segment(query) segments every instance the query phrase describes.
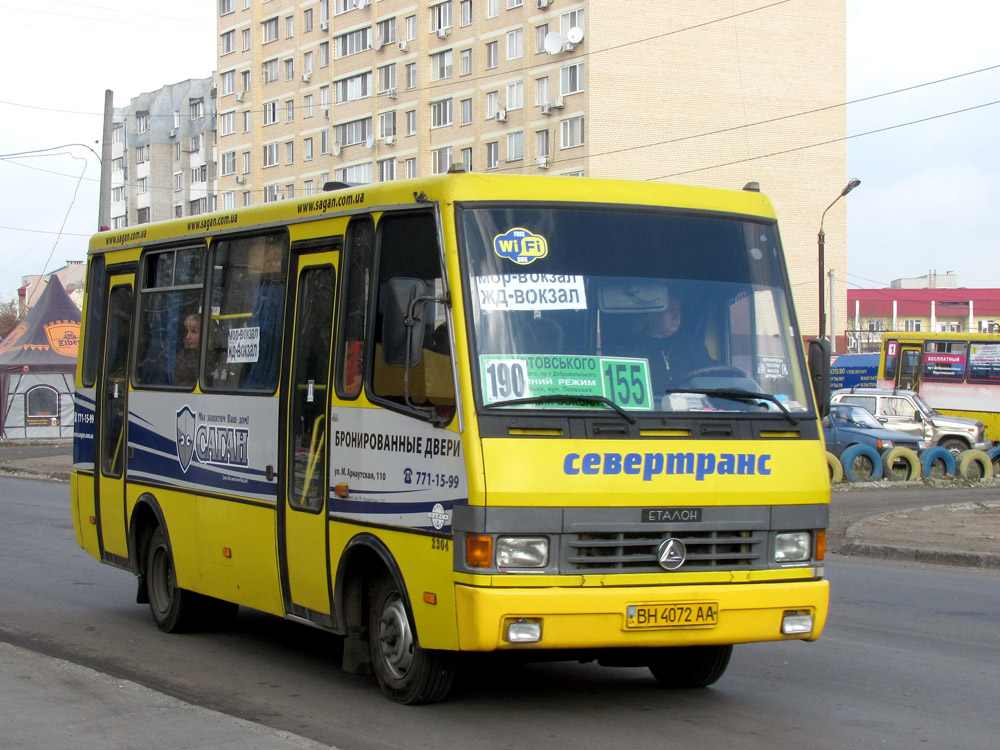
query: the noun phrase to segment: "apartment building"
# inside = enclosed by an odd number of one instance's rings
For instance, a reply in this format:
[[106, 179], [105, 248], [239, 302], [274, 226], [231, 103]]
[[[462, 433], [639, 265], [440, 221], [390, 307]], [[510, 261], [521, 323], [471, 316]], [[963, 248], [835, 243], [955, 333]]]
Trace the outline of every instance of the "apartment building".
[[114, 109], [112, 134], [111, 219], [113, 229], [183, 216], [195, 215], [216, 209], [216, 92], [214, 78], [185, 80], [132, 98], [128, 107]]
[[[328, 181], [365, 183], [437, 174], [459, 161], [472, 171], [656, 180], [734, 188], [756, 181], [778, 209], [802, 331], [816, 336], [818, 323], [817, 231], [823, 211], [846, 183], [846, 84], [846, 12], [844, 0], [801, 0], [779, 4], [742, 0], [322, 0], [219, 0], [218, 108], [219, 208], [232, 208], [316, 192]], [[842, 279], [846, 270], [846, 200], [841, 200], [825, 215], [826, 266]], [[834, 286], [830, 310], [846, 307], [843, 284]]]

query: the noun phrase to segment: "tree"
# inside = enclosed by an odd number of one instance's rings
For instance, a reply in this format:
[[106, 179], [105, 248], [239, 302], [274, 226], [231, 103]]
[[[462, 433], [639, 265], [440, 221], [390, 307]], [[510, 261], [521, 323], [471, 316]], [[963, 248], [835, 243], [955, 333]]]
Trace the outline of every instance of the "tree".
[[17, 298], [0, 300], [0, 339], [5, 338], [15, 326], [19, 320]]

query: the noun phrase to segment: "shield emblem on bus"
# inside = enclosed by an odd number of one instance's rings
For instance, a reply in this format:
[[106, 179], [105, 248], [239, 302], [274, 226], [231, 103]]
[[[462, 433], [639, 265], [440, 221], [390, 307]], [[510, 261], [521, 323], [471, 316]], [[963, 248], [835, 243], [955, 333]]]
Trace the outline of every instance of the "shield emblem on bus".
[[196, 415], [186, 404], [176, 415], [176, 444], [178, 457], [183, 473], [187, 471], [190, 465], [194, 446]]

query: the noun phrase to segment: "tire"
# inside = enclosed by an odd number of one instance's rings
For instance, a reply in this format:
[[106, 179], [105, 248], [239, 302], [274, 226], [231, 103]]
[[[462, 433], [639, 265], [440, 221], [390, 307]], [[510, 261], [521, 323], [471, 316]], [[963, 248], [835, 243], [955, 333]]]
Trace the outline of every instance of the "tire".
[[993, 466], [993, 470], [994, 476], [1000, 476], [1000, 444], [987, 451], [988, 455], [991, 459]]
[[444, 699], [452, 687], [456, 670], [456, 659], [453, 653], [423, 649], [420, 645], [401, 589], [390, 576], [384, 575], [377, 580], [372, 589], [369, 608], [369, 641], [373, 671], [384, 694], [393, 701], [408, 705], [432, 703]]
[[[954, 477], [956, 473], [956, 461], [950, 451], [941, 446], [934, 446], [923, 451], [920, 455], [922, 470], [922, 477], [926, 479], [933, 478]], [[941, 472], [936, 477], [935, 472]]]
[[197, 617], [197, 610], [200, 603], [196, 594], [181, 588], [176, 584], [176, 576], [170, 548], [163, 526], [158, 526], [150, 538], [146, 572], [146, 583], [150, 609], [155, 623], [161, 631], [169, 633], [183, 632], [191, 629]]
[[842, 482], [844, 478], [844, 471], [839, 459], [832, 452], [826, 452], [826, 458], [828, 467], [829, 477], [831, 484], [836, 484]]
[[941, 441], [940, 446], [950, 452], [957, 463], [961, 454], [970, 448], [969, 444], [960, 439], [954, 438], [949, 438]]
[[649, 663], [648, 668], [655, 678], [665, 687], [673, 689], [703, 688], [714, 684], [723, 674], [728, 666], [733, 648], [731, 644], [722, 646], [678, 647], [660, 649], [655, 659]]
[[[921, 477], [922, 467], [918, 454], [909, 448], [900, 446], [885, 450], [882, 454], [884, 478], [899, 481], [912, 481], [917, 480]], [[903, 468], [893, 468], [899, 464], [904, 464]]]
[[962, 453], [959, 460], [958, 470], [960, 478], [972, 481], [978, 481], [986, 479], [991, 479], [994, 475], [994, 466], [992, 461], [986, 452], [978, 450], [967, 450]]
[[881, 479], [883, 472], [883, 466], [881, 457], [875, 449], [869, 446], [861, 444], [855, 444], [845, 449], [841, 456], [841, 462], [846, 480], [850, 482], [876, 480]]

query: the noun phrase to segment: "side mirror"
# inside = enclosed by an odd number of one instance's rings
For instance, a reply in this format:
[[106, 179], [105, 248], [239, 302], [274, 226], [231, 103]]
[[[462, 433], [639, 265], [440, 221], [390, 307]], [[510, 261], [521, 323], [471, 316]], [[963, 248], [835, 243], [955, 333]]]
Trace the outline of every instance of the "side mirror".
[[824, 418], [829, 412], [831, 391], [830, 384], [830, 343], [823, 339], [813, 339], [809, 341], [808, 360], [808, 368], [819, 415]]
[[386, 364], [399, 367], [414, 366], [420, 362], [427, 327], [434, 318], [434, 310], [433, 299], [426, 296], [426, 285], [423, 280], [411, 278], [394, 278], [389, 281], [382, 311], [382, 358]]

